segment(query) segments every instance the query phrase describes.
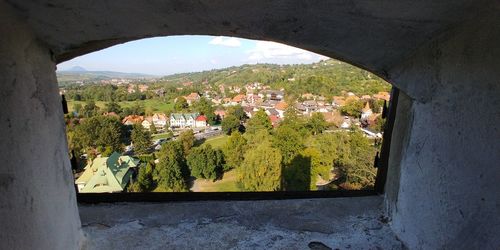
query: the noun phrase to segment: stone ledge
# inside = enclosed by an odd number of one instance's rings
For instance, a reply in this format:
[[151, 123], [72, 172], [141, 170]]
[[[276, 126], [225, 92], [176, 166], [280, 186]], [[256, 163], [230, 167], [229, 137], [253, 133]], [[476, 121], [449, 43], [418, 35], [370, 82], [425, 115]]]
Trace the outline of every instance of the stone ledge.
[[268, 249], [307, 249], [310, 242], [320, 242], [333, 249], [404, 249], [403, 244], [397, 239], [383, 219], [382, 205], [383, 197], [369, 197], [259, 201], [210, 201], [167, 203], [121, 203], [79, 206], [83, 230], [86, 234], [85, 249], [209, 249]]

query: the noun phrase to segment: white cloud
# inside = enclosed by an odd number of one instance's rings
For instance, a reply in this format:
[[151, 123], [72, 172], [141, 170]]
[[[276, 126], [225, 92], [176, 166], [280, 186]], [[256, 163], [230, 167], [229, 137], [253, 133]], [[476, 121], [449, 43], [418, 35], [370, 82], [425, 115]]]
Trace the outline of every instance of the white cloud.
[[241, 45], [241, 43], [239, 39], [232, 37], [224, 37], [220, 36], [212, 39], [209, 43], [209, 44], [216, 45], [232, 47], [240, 47]]
[[303, 61], [307, 61], [318, 60], [328, 58], [302, 49], [274, 42], [264, 41], [257, 41], [254, 49], [247, 51], [249, 55], [248, 58], [249, 61], [257, 61], [269, 59], [297, 59]]

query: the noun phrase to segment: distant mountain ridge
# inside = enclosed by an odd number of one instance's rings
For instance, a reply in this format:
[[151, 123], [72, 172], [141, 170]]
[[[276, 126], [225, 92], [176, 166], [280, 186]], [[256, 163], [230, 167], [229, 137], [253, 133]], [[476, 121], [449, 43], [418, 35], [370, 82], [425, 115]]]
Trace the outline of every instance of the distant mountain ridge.
[[156, 78], [160, 76], [158, 76], [140, 73], [130, 73], [110, 71], [89, 71], [84, 68], [80, 66], [75, 66], [68, 69], [56, 71], [58, 82], [61, 84], [80, 81], [85, 82], [94, 82], [102, 80], [107, 80], [115, 78], [137, 79], [152, 78]]
[[83, 72], [87, 71], [86, 69], [80, 66], [74, 66], [68, 69], [60, 71], [62, 72]]

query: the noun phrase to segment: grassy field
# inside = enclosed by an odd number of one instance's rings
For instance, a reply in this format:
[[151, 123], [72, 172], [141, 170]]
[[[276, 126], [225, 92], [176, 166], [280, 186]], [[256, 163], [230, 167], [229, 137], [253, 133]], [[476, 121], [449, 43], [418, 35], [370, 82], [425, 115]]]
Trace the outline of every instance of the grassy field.
[[221, 149], [226, 143], [228, 136], [226, 135], [219, 135], [221, 136], [217, 136], [206, 139], [200, 146], [204, 144], [208, 144], [212, 146], [212, 148]]
[[[118, 102], [119, 105], [123, 108], [132, 106], [137, 102], [141, 104], [145, 107], [147, 113], [149, 111], [152, 112], [161, 112], [166, 113], [172, 111], [173, 109], [174, 104], [172, 103], [167, 103], [160, 100], [154, 99], [146, 99], [148, 100], [132, 101], [126, 101]], [[69, 111], [73, 111], [74, 109], [74, 105], [78, 103], [83, 106], [87, 103], [84, 101], [75, 101], [69, 100], [68, 103], [68, 107]], [[100, 101], [95, 101], [96, 105], [102, 109], [105, 107], [106, 102]]]
[[199, 179], [195, 180], [194, 186], [193, 186], [192, 190], [196, 192], [233, 192], [242, 191], [237, 183], [237, 174], [235, 170], [232, 170], [225, 173], [222, 180], [219, 180], [214, 182], [210, 180]]

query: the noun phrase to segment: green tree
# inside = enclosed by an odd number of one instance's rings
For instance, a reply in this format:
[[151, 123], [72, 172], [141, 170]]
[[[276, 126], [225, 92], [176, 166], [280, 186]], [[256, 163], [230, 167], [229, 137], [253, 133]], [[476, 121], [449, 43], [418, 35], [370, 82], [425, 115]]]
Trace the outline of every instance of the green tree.
[[228, 135], [232, 134], [234, 132], [238, 132], [241, 124], [240, 125], [240, 120], [235, 116], [230, 114], [225, 117], [221, 124], [222, 130], [222, 131]]
[[149, 152], [151, 145], [151, 136], [149, 132], [144, 129], [142, 125], [138, 124], [134, 124], [133, 129], [131, 135], [131, 139], [134, 146], [134, 150], [135, 154], [145, 154]]
[[233, 106], [228, 109], [228, 115], [232, 115], [236, 117], [239, 120], [243, 122], [244, 121], [248, 118], [242, 106], [240, 105], [235, 105], [237, 106]]
[[284, 165], [288, 165], [299, 153], [304, 147], [302, 138], [300, 134], [295, 130], [289, 126], [279, 126], [276, 130], [272, 138], [273, 146], [280, 150], [282, 157], [282, 161]]
[[121, 107], [118, 103], [117, 103], [113, 101], [112, 102], [106, 103], [105, 106], [106, 112], [113, 112], [117, 114], [123, 113], [121, 112], [123, 111]]
[[311, 169], [312, 167], [311, 158], [307, 156], [301, 154], [297, 154], [287, 165], [283, 166], [283, 189], [287, 191], [306, 191], [310, 190], [311, 182]]
[[193, 130], [189, 129], [182, 132], [181, 132], [178, 138], [178, 140], [181, 144], [183, 147], [184, 153], [187, 155], [192, 147], [194, 146], [195, 138]]
[[239, 179], [244, 189], [250, 191], [276, 191], [281, 189], [281, 155], [278, 149], [272, 148], [270, 142], [265, 142], [252, 149], [249, 149], [245, 155], [244, 160], [241, 166], [238, 170], [239, 174]]
[[361, 189], [372, 188], [374, 184], [376, 175], [376, 170], [373, 166], [373, 160], [376, 153], [376, 148], [372, 146], [370, 140], [363, 136], [362, 132], [356, 130], [346, 135], [346, 146], [340, 151], [339, 156], [334, 162], [335, 166], [339, 168], [344, 185], [352, 189]]
[[153, 166], [151, 163], [147, 163], [147, 165], [139, 168], [137, 178], [130, 189], [134, 192], [148, 192], [152, 190], [154, 186], [153, 175]]
[[212, 105], [211, 101], [210, 101], [204, 97], [203, 96], [200, 100], [193, 104], [193, 109], [198, 112], [206, 116], [207, 117], [207, 121], [210, 125], [214, 125], [216, 121], [216, 117], [215, 112], [214, 114], [215, 109]]
[[191, 175], [197, 178], [210, 179], [214, 181], [222, 176], [224, 161], [224, 159], [222, 151], [216, 149], [212, 149], [211, 145], [204, 145], [204, 146], [193, 148], [189, 154], [187, 158], [187, 162], [189, 167], [191, 171]]
[[95, 102], [91, 100], [90, 102], [89, 100], [83, 108], [82, 111], [82, 116], [85, 117], [92, 117], [98, 115], [99, 111], [99, 107], [96, 106]]
[[156, 181], [160, 190], [177, 192], [184, 191], [188, 191], [187, 181], [190, 175], [189, 170], [184, 157], [183, 147], [181, 143], [177, 141], [171, 141], [164, 144], [158, 155], [159, 155], [159, 162], [156, 167], [154, 173], [154, 178]]
[[223, 150], [226, 162], [225, 166], [224, 171], [227, 171], [233, 168], [238, 168], [242, 164], [247, 147], [246, 143], [247, 143], [246, 139], [237, 131], [230, 134], [226, 144], [224, 145]]
[[158, 132], [155, 125], [153, 124], [150, 125], [150, 130], [151, 134], [157, 134]]
[[122, 148], [122, 125], [118, 118], [106, 116], [95, 116], [84, 120], [80, 124], [75, 126], [71, 134], [70, 141], [69, 143], [75, 151], [82, 152], [90, 149], [94, 151], [99, 148], [101, 152], [106, 151], [114, 151], [121, 152]]
[[306, 126], [314, 135], [317, 134], [322, 133], [328, 127], [328, 123], [326, 121], [324, 117], [321, 113], [313, 113]]
[[319, 178], [321, 178], [326, 181], [330, 181], [330, 174], [333, 168], [333, 161], [329, 162], [326, 162], [323, 160], [324, 158], [319, 150], [314, 147], [309, 147], [303, 151], [302, 155], [310, 159], [311, 170], [310, 177], [310, 190], [317, 190], [316, 184]]
[[188, 108], [189, 106], [186, 99], [183, 97], [178, 97], [174, 105], [174, 109], [177, 111], [182, 111]]
[[254, 114], [250, 120], [249, 118], [246, 128], [246, 132], [251, 134], [255, 134], [257, 130], [264, 130], [271, 131], [272, 127], [271, 121], [270, 120], [264, 110], [261, 109]]
[[340, 110], [343, 115], [345, 115], [355, 117], [360, 117], [361, 113], [362, 110], [364, 106], [364, 102], [362, 100], [358, 100], [358, 101], [353, 100], [348, 102], [343, 106], [342, 106]]

